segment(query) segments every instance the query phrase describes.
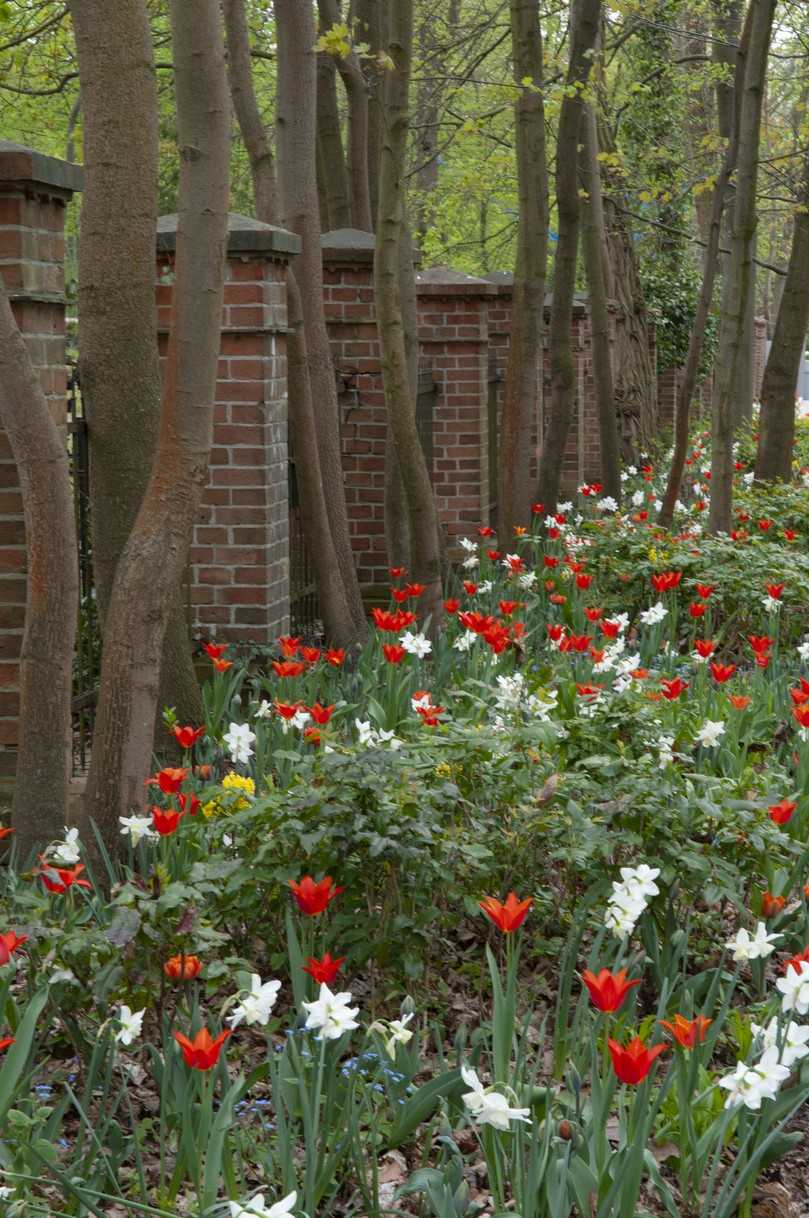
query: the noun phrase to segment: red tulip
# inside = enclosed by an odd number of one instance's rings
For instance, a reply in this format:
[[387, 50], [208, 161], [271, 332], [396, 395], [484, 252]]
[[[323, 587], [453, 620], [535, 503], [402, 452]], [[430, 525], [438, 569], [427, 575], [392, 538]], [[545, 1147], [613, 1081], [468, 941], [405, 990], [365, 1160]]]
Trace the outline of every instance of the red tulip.
[[663, 697], [670, 701], [678, 699], [683, 692], [689, 687], [689, 683], [683, 681], [678, 677], [671, 680], [663, 680], [661, 683]]
[[696, 602], [692, 602], [689, 606], [689, 613], [692, 619], [696, 619], [701, 618], [705, 614], [707, 606], [703, 603], [698, 601]]
[[10, 827], [4, 827], [0, 829], [0, 840], [14, 833], [16, 831]]
[[675, 1014], [673, 1022], [661, 1019], [660, 1023], [675, 1039], [683, 1048], [690, 1049], [696, 1045], [704, 1042], [708, 1027], [713, 1021], [699, 1014], [695, 1019], [690, 1020], [680, 1014]]
[[797, 802], [790, 801], [786, 798], [782, 798], [779, 802], [768, 807], [768, 814], [771, 820], [778, 825], [782, 825], [788, 823], [797, 807]]
[[697, 639], [695, 642], [695, 648], [699, 656], [707, 660], [713, 653], [715, 649], [715, 644], [713, 640], [705, 639]]
[[53, 892], [61, 894], [74, 886], [91, 889], [92, 885], [85, 878], [79, 878], [85, 869], [84, 864], [78, 864], [71, 868], [62, 868], [56, 867], [41, 859], [41, 868], [38, 873], [46, 887]]
[[742, 711], [746, 710], [752, 699], [746, 695], [730, 695], [729, 700], [734, 709]]
[[181, 1033], [175, 1032], [174, 1037], [181, 1048], [185, 1063], [191, 1068], [203, 1071], [207, 1071], [216, 1066], [222, 1047], [231, 1034], [230, 1030], [223, 1031], [216, 1038], [212, 1038], [206, 1027], [197, 1032], [192, 1042]]
[[390, 591], [392, 597], [397, 604], [403, 604], [408, 598], [408, 594], [405, 588], [391, 588]]
[[793, 708], [793, 716], [800, 726], [802, 728], [809, 728], [809, 706], [797, 706]]
[[212, 661], [213, 665], [217, 672], [223, 673], [229, 669], [232, 665], [232, 661], [214, 658]]
[[207, 642], [203, 644], [203, 649], [212, 660], [220, 660], [227, 648], [227, 644], [215, 644]]
[[151, 810], [153, 826], [159, 835], [164, 836], [170, 836], [176, 832], [182, 813], [181, 811], [174, 808], [163, 809], [157, 806], [153, 806]]
[[0, 933], [0, 964], [5, 964], [18, 949], [30, 938], [26, 935], [19, 936], [13, 931]]
[[162, 792], [167, 795], [171, 795], [176, 794], [187, 777], [189, 772], [188, 768], [164, 768], [159, 771], [155, 777], [157, 784]]
[[300, 647], [300, 657], [309, 664], [313, 664], [317, 663], [321, 655], [321, 649], [314, 647]]
[[0, 1040], [0, 1052], [1, 1052], [8, 1048], [11, 1044], [15, 1043], [15, 1037], [6, 1037], [1, 1039]]
[[448, 614], [456, 614], [460, 606], [460, 601], [454, 598], [446, 599], [443, 604], [444, 611]]
[[386, 661], [392, 664], [398, 664], [402, 662], [407, 654], [404, 647], [398, 644], [383, 644], [382, 649]]
[[702, 600], [708, 600], [715, 590], [715, 585], [707, 584], [697, 584], [696, 589], [699, 596]]
[[293, 678], [302, 675], [306, 669], [306, 664], [302, 661], [287, 660], [279, 661], [273, 661], [271, 663], [276, 675], [281, 678]]
[[301, 641], [300, 637], [280, 636], [277, 641], [283, 656], [288, 659], [294, 658], [298, 651]]
[[308, 708], [314, 722], [321, 726], [328, 724], [335, 708], [334, 704], [327, 706], [322, 706], [318, 701]]
[[585, 574], [578, 574], [575, 578], [577, 588], [581, 590], [588, 590], [592, 582], [592, 576]]
[[589, 622], [596, 622], [603, 617], [603, 610], [599, 607], [585, 607], [584, 612], [585, 616]]
[[494, 536], [494, 529], [488, 526], [480, 526], [477, 531], [479, 536], [485, 538]]
[[558, 566], [560, 560], [558, 557], [547, 555], [543, 556], [543, 562], [546, 567], [552, 569]]
[[771, 598], [775, 600], [781, 600], [785, 584], [781, 583], [779, 584], [766, 584], [766, 591]]
[[290, 880], [289, 885], [292, 890], [294, 898], [301, 912], [307, 916], [316, 916], [323, 912], [334, 898], [345, 889], [334, 886], [331, 876], [326, 876], [319, 882], [315, 882], [311, 876], [305, 874], [299, 882]]
[[627, 973], [624, 968], [614, 974], [603, 967], [596, 976], [591, 970], [585, 970], [581, 976], [588, 989], [592, 1003], [600, 1010], [607, 1012], [614, 1012], [621, 1007], [629, 990], [640, 984], [640, 979], [627, 980]]
[[712, 662], [710, 666], [713, 677], [717, 683], [723, 683], [727, 681], [732, 677], [736, 670], [736, 665], [732, 664], [723, 664], [716, 662]]
[[[327, 650], [325, 658], [328, 664], [337, 668], [343, 665], [345, 658], [345, 649], [341, 648], [331, 648]], [[415, 620], [415, 615], [408, 612], [404, 616], [408, 616], [409, 622]]]
[[179, 793], [177, 798], [183, 813], [192, 816], [196, 816], [201, 806], [201, 803], [197, 796], [192, 793], [187, 794]]
[[682, 578], [682, 572], [669, 571], [651, 575], [651, 581], [653, 586], [657, 592], [672, 591], [678, 587]]
[[626, 1048], [610, 1037], [608, 1043], [615, 1073], [621, 1082], [635, 1086], [646, 1078], [655, 1060], [666, 1048], [666, 1044], [660, 1044], [647, 1049], [639, 1037], [634, 1037]]
[[426, 585], [421, 583], [413, 582], [406, 585], [405, 590], [408, 596], [415, 599], [421, 596], [426, 589]]
[[320, 960], [308, 956], [306, 965], [302, 969], [311, 976], [317, 984], [331, 985], [337, 976], [346, 957], [333, 958], [327, 951]]
[[748, 636], [748, 640], [752, 649], [757, 654], [762, 654], [768, 652], [774, 641], [766, 636]]
[[406, 572], [406, 568], [402, 566], [397, 567], [393, 567], [389, 568], [389, 574], [391, 578], [398, 579], [402, 578]]
[[510, 617], [519, 606], [519, 602], [507, 600], [499, 600], [499, 606], [501, 614], [506, 617]]
[[179, 954], [171, 957], [164, 963], [163, 968], [164, 974], [172, 980], [193, 980], [198, 976], [202, 968], [202, 962], [198, 956], [191, 954]]
[[615, 639], [619, 634], [621, 626], [620, 622], [605, 619], [599, 623], [599, 628], [605, 637], [609, 639]]
[[519, 899], [514, 891], [510, 891], [504, 903], [492, 897], [486, 897], [478, 904], [492, 923], [505, 934], [513, 933], [522, 925], [533, 903], [533, 898]]
[[762, 894], [761, 905], [761, 910], [762, 916], [766, 919], [773, 917], [782, 912], [786, 903], [784, 896], [774, 895], [767, 890]]
[[181, 748], [185, 750], [191, 749], [196, 741], [202, 737], [205, 733], [205, 727], [204, 725], [196, 729], [190, 726], [184, 726], [174, 725], [171, 730]]

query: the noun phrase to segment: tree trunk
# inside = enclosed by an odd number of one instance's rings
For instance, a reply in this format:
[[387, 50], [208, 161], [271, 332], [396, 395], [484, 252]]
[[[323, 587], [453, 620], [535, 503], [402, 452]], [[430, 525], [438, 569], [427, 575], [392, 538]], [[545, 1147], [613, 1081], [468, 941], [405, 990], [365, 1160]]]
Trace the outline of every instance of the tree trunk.
[[578, 0], [571, 8], [571, 45], [565, 92], [560, 113], [557, 143], [556, 192], [558, 220], [558, 238], [554, 271], [554, 284], [550, 323], [551, 398], [549, 423], [543, 439], [540, 457], [537, 496], [547, 511], [554, 511], [558, 500], [563, 460], [575, 400], [576, 378], [572, 347], [572, 314], [576, 274], [580, 213], [578, 170], [578, 151], [584, 106], [582, 93], [589, 76], [600, 23], [600, 0]]
[[[337, 74], [334, 56], [326, 52], [319, 52], [317, 56], [316, 76], [317, 154], [321, 180], [321, 193], [327, 208], [328, 230], [352, 227], [352, 222], [348, 174], [344, 152], [337, 94]], [[321, 16], [321, 32], [331, 26], [324, 23]], [[321, 215], [321, 225], [325, 224], [327, 220]]]
[[[379, 63], [372, 60], [365, 72], [368, 94], [368, 150], [367, 155], [371, 225], [370, 231], [374, 231], [378, 207], [378, 183], [382, 138], [382, 104], [386, 71]], [[356, 16], [357, 36], [368, 45], [373, 56], [378, 56], [387, 45], [387, 0], [355, 0], [353, 10]]]
[[[157, 440], [161, 396], [155, 296], [155, 248], [157, 209], [157, 101], [151, 30], [145, 0], [121, 0], [101, 23], [95, 0], [70, 0], [81, 81], [85, 178], [79, 236], [79, 334], [81, 386], [88, 427], [93, 571], [102, 636], [117, 566], [145, 493]], [[202, 715], [201, 694], [191, 658], [190, 635], [177, 593], [172, 593], [172, 628], [167, 633], [160, 699], [175, 706], [183, 719], [196, 722]]]
[[307, 347], [308, 373], [316, 425], [321, 478], [328, 489], [327, 506], [332, 540], [351, 618], [341, 626], [341, 638], [362, 641], [367, 629], [357, 578], [349, 531], [342, 466], [336, 382], [323, 309], [323, 280], [315, 166], [315, 120], [316, 68], [314, 15], [310, 5], [291, 0], [277, 0], [275, 8], [279, 49], [277, 107], [279, 181], [283, 223], [302, 238], [302, 251], [296, 263], [295, 276], [301, 299]]
[[804, 353], [809, 321], [809, 166], [809, 157], [804, 161], [804, 179], [800, 202], [795, 212], [790, 258], [784, 283], [770, 350], [764, 374], [761, 395], [760, 437], [755, 468], [756, 478], [762, 481], [791, 481], [795, 420], [795, 400], [797, 380]]
[[598, 154], [599, 147], [595, 113], [592, 105], [588, 105], [582, 120], [583, 181], [587, 198], [584, 204], [582, 230], [582, 246], [589, 296], [593, 373], [598, 416], [601, 478], [605, 492], [619, 504], [621, 497], [620, 458], [616, 406], [614, 394], [609, 316], [605, 269], [606, 253], [603, 242], [604, 218]]
[[674, 452], [659, 517], [660, 526], [670, 527], [680, 490], [689, 444], [690, 406], [695, 391], [702, 351], [704, 333], [711, 307], [716, 277], [720, 264], [720, 247], [723, 230], [723, 218], [738, 154], [737, 113], [740, 105], [749, 47], [754, 8], [750, 5], [735, 60], [734, 81], [731, 92], [733, 104], [729, 119], [726, 108], [725, 93], [717, 90], [717, 115], [722, 130], [727, 130], [727, 143], [722, 166], [713, 190], [707, 244], [704, 255], [702, 281], [689, 341], [689, 348], [678, 391], [675, 412]]
[[161, 649], [172, 595], [187, 564], [194, 518], [207, 480], [219, 345], [227, 236], [230, 141], [230, 116], [218, 0], [170, 0], [180, 171], [176, 269], [159, 438], [147, 491], [119, 563], [108, 611], [100, 692], [85, 808], [95, 821], [109, 850], [116, 851], [121, 840], [118, 817], [143, 809], [146, 796], [144, 781], [150, 767]]
[[234, 109], [250, 163], [254, 192], [256, 216], [264, 222], [273, 223], [277, 214], [277, 198], [274, 160], [271, 146], [261, 117], [252, 82], [252, 69], [248, 25], [244, 0], [224, 0], [223, 6], [227, 44], [228, 81]]
[[[386, 422], [385, 475], [385, 536], [389, 566], [411, 568], [411, 552], [409, 515], [406, 495], [396, 450], [390, 412], [387, 412]], [[401, 228], [399, 252], [399, 279], [406, 359], [411, 400], [417, 403], [419, 354], [417, 331], [417, 299], [414, 269], [414, 250], [409, 224], [405, 215]]]
[[426, 586], [421, 605], [435, 629], [440, 619], [442, 595], [438, 518], [431, 483], [417, 429], [402, 304], [402, 287], [400, 265], [404, 211], [404, 180], [409, 121], [409, 90], [412, 56], [413, 20], [413, 0], [399, 0], [391, 12], [389, 53], [395, 67], [389, 71], [385, 93], [385, 130], [380, 167], [378, 220], [374, 267], [375, 299], [381, 350], [383, 381], [387, 411], [407, 503], [413, 578]]
[[67, 451], [42, 391], [27, 348], [17, 326], [0, 275], [0, 419], [7, 435], [18, 473], [23, 503], [27, 557], [27, 597], [19, 676], [20, 690], [19, 739], [12, 817], [21, 862], [25, 865], [36, 848], [59, 834], [66, 821], [72, 754], [71, 721], [72, 671], [79, 592], [74, 508]]
[[[298, 487], [304, 532], [313, 554], [319, 606], [327, 637], [338, 644], [349, 643], [354, 636], [350, 613], [332, 539], [318, 452], [314, 410], [308, 373], [308, 358], [300, 293], [294, 275], [290, 269], [287, 292], [288, 321], [287, 350], [289, 428], [297, 465], [302, 472]], [[278, 223], [273, 163], [263, 153], [270, 146], [259, 114], [249, 57], [232, 55], [228, 44], [231, 89], [236, 88], [241, 103], [235, 107], [252, 173], [257, 216], [263, 223]], [[244, 0], [227, 0], [229, 7], [240, 6], [243, 11]], [[226, 19], [229, 38], [232, 19]]]
[[519, 198], [519, 214], [510, 342], [503, 399], [498, 450], [498, 529], [504, 545], [514, 536], [514, 528], [530, 521], [533, 489], [530, 466], [535, 444], [534, 431], [537, 420], [537, 404], [542, 392], [542, 336], [547, 258], [548, 196], [544, 108], [542, 91], [543, 59], [539, 0], [510, 0], [513, 75], [519, 94], [515, 103], [515, 136]]
[[752, 14], [742, 93], [738, 108], [738, 129], [736, 169], [736, 188], [731, 225], [731, 255], [723, 286], [712, 422], [711, 498], [709, 521], [710, 532], [730, 532], [733, 485], [734, 394], [737, 362], [743, 358], [749, 300], [755, 283], [753, 257], [756, 227], [756, 192], [762, 100], [776, 0], [750, 0]]
[[[652, 342], [652, 329], [646, 307], [624, 191], [619, 177], [611, 172], [607, 161], [601, 164], [607, 260], [607, 294], [615, 302], [614, 371], [614, 391], [622, 457], [625, 462], [637, 464], [640, 452], [651, 446], [657, 434], [657, 384]], [[598, 125], [600, 151], [608, 153], [615, 152], [615, 142], [605, 122]]]
[[[351, 224], [354, 228], [368, 232], [373, 232], [373, 219], [371, 209], [368, 155], [369, 151], [369, 109], [368, 88], [358, 55], [353, 51], [348, 55], [337, 59], [336, 65], [345, 89], [348, 106], [348, 145], [347, 166]], [[341, 21], [339, 0], [317, 0], [322, 28], [330, 28]]]

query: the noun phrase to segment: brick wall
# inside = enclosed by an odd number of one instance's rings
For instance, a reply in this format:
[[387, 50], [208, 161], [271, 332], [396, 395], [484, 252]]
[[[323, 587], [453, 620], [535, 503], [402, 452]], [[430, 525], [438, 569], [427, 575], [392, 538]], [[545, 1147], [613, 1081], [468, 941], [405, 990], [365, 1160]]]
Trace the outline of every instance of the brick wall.
[[[0, 141], [0, 272], [9, 295], [14, 316], [24, 338], [55, 421], [60, 428], [66, 429], [64, 230], [66, 204], [82, 184], [81, 168], [5, 141]], [[0, 428], [0, 782], [12, 780], [16, 769], [19, 702], [19, 663], [26, 603], [26, 553], [22, 501], [17, 474], [6, 435]]]
[[[294, 234], [233, 214], [230, 221], [220, 354], [214, 416], [214, 432], [209, 475], [193, 537], [189, 594], [192, 629], [201, 634], [226, 640], [268, 642], [287, 629], [289, 617], [289, 559], [286, 364], [286, 282], [289, 257], [300, 247]], [[175, 215], [159, 220], [157, 304], [161, 355], [165, 354], [170, 316], [176, 225]]]

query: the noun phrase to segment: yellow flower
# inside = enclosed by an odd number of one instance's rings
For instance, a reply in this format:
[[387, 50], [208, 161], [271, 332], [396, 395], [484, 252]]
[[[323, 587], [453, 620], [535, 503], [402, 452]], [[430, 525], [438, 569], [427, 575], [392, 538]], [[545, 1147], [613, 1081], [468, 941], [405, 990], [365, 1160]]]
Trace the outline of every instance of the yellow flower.
[[450, 777], [452, 772], [451, 767], [448, 763], [444, 762], [445, 763], [440, 763], [435, 767], [434, 772], [437, 777]]
[[223, 794], [227, 797], [223, 802], [216, 798], [202, 805], [202, 811], [206, 818], [210, 818], [216, 815], [226, 815], [249, 807], [249, 800], [240, 795], [234, 799], [232, 793], [242, 792], [246, 795], [254, 796], [255, 792], [255, 782], [248, 776], [243, 776], [231, 771], [223, 778], [222, 783]]

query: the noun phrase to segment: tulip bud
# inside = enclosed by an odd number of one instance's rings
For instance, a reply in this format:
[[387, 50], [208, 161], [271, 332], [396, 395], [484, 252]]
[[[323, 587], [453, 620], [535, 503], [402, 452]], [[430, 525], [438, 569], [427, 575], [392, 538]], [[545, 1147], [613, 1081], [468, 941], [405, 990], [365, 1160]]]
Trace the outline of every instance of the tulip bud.
[[573, 1134], [571, 1123], [567, 1120], [563, 1120], [559, 1122], [558, 1131], [559, 1136], [564, 1140], [568, 1141], [572, 1140]]

